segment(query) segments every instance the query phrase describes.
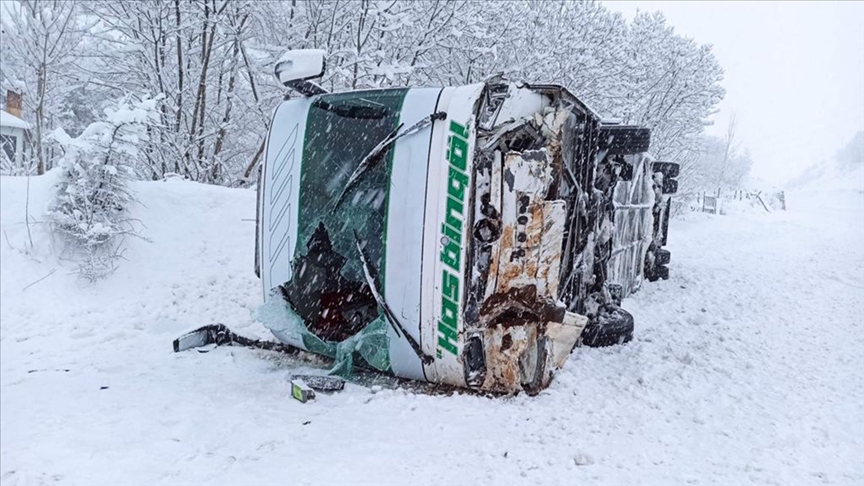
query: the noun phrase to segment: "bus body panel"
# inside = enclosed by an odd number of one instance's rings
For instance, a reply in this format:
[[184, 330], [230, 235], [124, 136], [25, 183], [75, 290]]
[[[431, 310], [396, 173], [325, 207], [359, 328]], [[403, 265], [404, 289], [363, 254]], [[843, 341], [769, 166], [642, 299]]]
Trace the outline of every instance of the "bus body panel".
[[[423, 246], [425, 201], [433, 126], [429, 126], [420, 131], [396, 141], [390, 179], [386, 255], [387, 267], [385, 298], [400, 320], [406, 331], [417, 342], [422, 344], [424, 337], [421, 331], [421, 284], [423, 269]], [[418, 380], [426, 380], [421, 360], [415, 354], [407, 340], [399, 338], [392, 327], [388, 331], [390, 342], [390, 360], [393, 373], [398, 376]], [[400, 124], [408, 128], [436, 111], [441, 88], [410, 89], [405, 97], [400, 116]]]
[[[448, 221], [448, 178], [451, 174], [450, 147], [453, 143], [454, 127], [461, 127], [455, 135], [461, 165], [459, 178], [464, 206], [461, 223], [467, 225], [474, 129], [474, 110], [483, 88], [482, 84], [455, 88], [406, 89], [398, 114], [398, 125], [404, 129], [437, 112], [446, 112], [446, 117], [399, 139], [391, 147], [392, 159], [388, 174], [383, 251], [381, 262], [384, 299], [398, 319], [403, 331], [399, 333], [391, 326], [386, 329], [390, 371], [400, 377], [465, 386], [459, 353], [462, 324], [461, 311], [455, 314], [455, 333], [449, 337], [455, 352], [438, 353], [442, 304], [442, 225]], [[282, 102], [275, 112], [267, 144], [261, 179], [259, 245], [262, 285], [266, 302], [279, 301], [279, 288], [294, 277], [292, 267], [303, 254], [308, 241], [300, 241], [303, 226], [309, 221], [301, 221], [301, 194], [307, 185], [308, 171], [319, 170], [304, 155], [314, 154], [315, 147], [309, 147], [308, 122], [316, 100], [330, 100], [334, 96], [324, 95]], [[290, 321], [296, 318], [292, 312], [280, 308], [278, 316], [260, 319], [283, 342], [313, 352], [303, 334], [291, 325], [281, 325], [272, 321]], [[469, 230], [466, 226], [455, 243], [461, 250], [456, 271], [451, 267], [451, 280], [458, 277], [458, 293], [452, 301], [462, 308], [466, 286], [462, 281]], [[402, 332], [419, 344], [424, 353], [435, 359], [425, 365]], [[361, 160], [340, 161], [345, 167], [353, 169]], [[358, 100], [365, 100], [364, 93], [375, 92], [354, 92]], [[311, 211], [327, 212], [326, 206]], [[446, 291], [455, 291], [451, 284]]]
[[261, 180], [259, 227], [260, 255], [262, 287], [266, 298], [270, 289], [291, 278], [291, 263], [297, 244], [297, 222], [302, 154], [306, 128], [307, 113], [311, 103], [311, 99], [300, 99], [280, 104], [274, 114], [268, 139]]
[[[476, 106], [483, 89], [482, 83], [458, 87], [444, 88], [439, 103], [439, 110], [447, 113], [446, 119], [435, 124], [429, 160], [429, 175], [426, 193], [426, 232], [424, 239], [423, 305], [422, 340], [424, 352], [436, 359], [424, 368], [429, 381], [465, 387], [465, 381], [461, 355], [464, 324], [462, 313], [467, 288], [465, 267], [470, 229], [468, 225], [473, 157], [476, 130], [475, 115]], [[441, 256], [453, 242], [448, 235], [453, 235], [454, 229], [458, 234], [458, 265], [453, 268], [452, 254]], [[448, 185], [454, 182], [454, 177], [459, 178], [459, 184], [464, 184], [464, 193], [453, 197], [454, 190], [448, 191]], [[457, 309], [452, 320], [445, 319], [441, 311], [452, 311], [454, 303]], [[463, 209], [461, 215], [455, 214], [454, 203], [461, 203]], [[442, 339], [452, 346], [441, 346]], [[448, 210], [452, 213], [448, 220]], [[455, 228], [454, 221], [460, 226]]]

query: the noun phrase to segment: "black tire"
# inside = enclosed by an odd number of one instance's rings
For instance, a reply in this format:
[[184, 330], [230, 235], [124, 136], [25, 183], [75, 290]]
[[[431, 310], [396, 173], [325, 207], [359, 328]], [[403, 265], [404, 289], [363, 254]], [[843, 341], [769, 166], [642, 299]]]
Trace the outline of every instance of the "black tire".
[[617, 306], [609, 304], [605, 304], [601, 308], [597, 316], [593, 317], [586, 326], [581, 337], [583, 345], [590, 347], [603, 347], [626, 343], [632, 340], [634, 328], [634, 320], [632, 315], [623, 309]]
[[676, 163], [668, 162], [654, 162], [652, 166], [653, 172], [659, 172], [663, 174], [665, 179], [666, 178], [672, 179], [678, 177], [680, 170], [680, 165]]
[[654, 253], [654, 261], [655, 265], [666, 265], [670, 263], [671, 259], [671, 254], [668, 250], [662, 249], [657, 249]]
[[656, 265], [648, 270], [645, 276], [649, 282], [653, 282], [659, 280], [668, 280], [669, 276], [669, 269], [664, 265]]
[[662, 185], [662, 194], [673, 194], [677, 193], [678, 187], [678, 181], [674, 179], [670, 179], [664, 178]]
[[650, 146], [650, 129], [642, 127], [625, 125], [609, 125], [599, 127], [599, 141], [598, 148], [601, 150], [608, 150], [607, 155], [627, 155], [647, 152]]
[[633, 177], [634, 173], [633, 167], [630, 163], [623, 162], [621, 165], [621, 169], [618, 175], [619, 180], [626, 181], [631, 181]]

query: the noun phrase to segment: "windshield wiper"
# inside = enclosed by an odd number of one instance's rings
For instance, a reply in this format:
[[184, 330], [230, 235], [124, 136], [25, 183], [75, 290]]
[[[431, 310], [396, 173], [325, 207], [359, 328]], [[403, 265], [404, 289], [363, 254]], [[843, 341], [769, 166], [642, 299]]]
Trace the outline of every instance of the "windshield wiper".
[[424, 364], [429, 364], [435, 361], [433, 357], [424, 353], [419, 344], [404, 328], [386, 302], [379, 289], [379, 275], [377, 269], [370, 264], [369, 259], [364, 250], [364, 245], [355, 229], [354, 235], [357, 248], [360, 255], [365, 277], [373, 295], [384, 315], [398, 337], [404, 336], [415, 353], [421, 360]]
[[338, 208], [348, 191], [358, 182], [368, 169], [374, 166], [389, 147], [397, 140], [403, 137], [417, 132], [432, 124], [434, 121], [445, 119], [447, 115], [445, 111], [433, 113], [423, 118], [405, 130], [400, 132], [404, 124], [400, 124], [396, 129], [389, 134], [370, 151], [361, 161], [351, 175], [349, 179], [336, 201], [331, 211], [332, 212]]

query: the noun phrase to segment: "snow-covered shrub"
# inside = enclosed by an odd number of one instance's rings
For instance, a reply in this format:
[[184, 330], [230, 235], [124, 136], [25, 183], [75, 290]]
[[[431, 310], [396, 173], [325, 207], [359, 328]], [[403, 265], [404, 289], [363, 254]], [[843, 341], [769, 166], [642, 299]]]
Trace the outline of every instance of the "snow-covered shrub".
[[78, 138], [72, 138], [59, 127], [53, 135], [66, 152], [60, 163], [61, 172], [55, 200], [49, 210], [47, 216], [54, 232], [63, 242], [63, 252], [80, 260], [78, 269], [80, 276], [92, 281], [103, 277], [114, 271], [122, 254], [122, 244], [126, 236], [140, 237], [138, 225], [129, 215], [129, 205], [134, 200], [127, 183], [134, 174], [133, 168], [141, 155], [138, 145], [147, 140], [147, 126], [155, 120], [157, 115], [155, 108], [157, 100], [151, 99], [135, 102], [126, 97], [118, 101], [114, 107], [105, 110], [105, 120], [90, 124]]

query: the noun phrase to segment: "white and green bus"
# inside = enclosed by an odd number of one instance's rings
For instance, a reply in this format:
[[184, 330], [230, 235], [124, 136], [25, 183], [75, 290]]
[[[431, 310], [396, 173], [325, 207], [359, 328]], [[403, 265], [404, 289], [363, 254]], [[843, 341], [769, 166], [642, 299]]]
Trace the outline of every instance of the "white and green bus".
[[334, 358], [337, 372], [349, 373], [355, 365], [390, 372], [399, 377], [498, 392], [539, 391], [580, 341], [593, 346], [629, 341], [633, 331], [632, 318], [619, 307], [621, 298], [638, 288], [642, 280], [663, 273], [669, 256], [664, 250], [669, 192], [673, 192], [677, 166], [653, 163], [646, 155], [650, 134], [645, 128], [603, 123], [592, 110], [561, 86], [516, 84], [498, 80], [464, 86], [437, 88], [402, 88], [326, 93], [308, 80], [323, 73], [323, 51], [293, 51], [277, 65], [277, 77], [306, 96], [283, 101], [274, 112], [259, 180], [256, 269], [261, 279], [265, 303], [258, 317], [282, 343]]

